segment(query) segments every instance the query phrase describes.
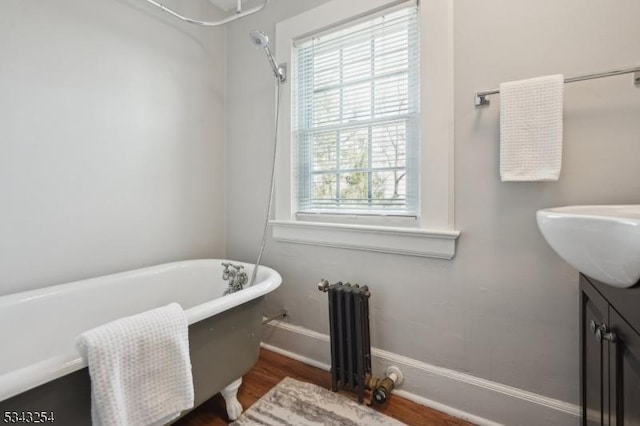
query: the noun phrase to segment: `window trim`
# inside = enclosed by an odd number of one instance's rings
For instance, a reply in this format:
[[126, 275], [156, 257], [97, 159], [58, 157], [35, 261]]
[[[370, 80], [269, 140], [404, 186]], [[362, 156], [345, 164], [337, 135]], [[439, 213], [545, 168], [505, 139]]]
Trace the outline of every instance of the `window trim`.
[[[352, 215], [346, 222], [340, 217], [325, 217], [323, 222], [305, 221], [294, 211], [296, 170], [292, 170], [291, 93], [294, 76], [281, 88], [281, 129], [276, 163], [275, 220], [271, 221], [274, 240], [282, 241], [450, 259], [455, 256], [455, 244], [460, 232], [454, 228], [453, 162], [454, 158], [453, 94], [453, 2], [446, 0], [434, 0], [420, 2], [419, 15], [421, 28], [420, 159], [420, 205], [417, 219], [399, 224], [391, 218], [386, 227], [384, 216], [373, 219]], [[407, 0], [335, 0], [276, 24], [276, 50], [278, 61], [293, 64], [288, 69], [294, 69], [293, 42], [352, 20], [357, 20], [377, 11], [405, 3]], [[409, 242], [412, 249], [403, 249]]]

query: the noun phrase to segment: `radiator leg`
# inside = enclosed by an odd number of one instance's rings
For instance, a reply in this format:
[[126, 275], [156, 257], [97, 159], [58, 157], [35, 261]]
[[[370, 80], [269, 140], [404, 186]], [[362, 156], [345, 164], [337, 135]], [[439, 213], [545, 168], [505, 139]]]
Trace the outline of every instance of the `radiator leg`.
[[226, 404], [227, 413], [230, 420], [235, 421], [242, 414], [243, 408], [237, 398], [237, 394], [240, 386], [242, 383], [242, 379], [241, 377], [224, 388], [221, 392]]
[[338, 358], [338, 351], [336, 338], [337, 334], [337, 315], [335, 307], [337, 303], [336, 299], [337, 295], [335, 288], [328, 288], [329, 307], [330, 329], [331, 361], [332, 361], [331, 368], [331, 377], [332, 383], [331, 388], [333, 392], [338, 392], [338, 366], [336, 361]]

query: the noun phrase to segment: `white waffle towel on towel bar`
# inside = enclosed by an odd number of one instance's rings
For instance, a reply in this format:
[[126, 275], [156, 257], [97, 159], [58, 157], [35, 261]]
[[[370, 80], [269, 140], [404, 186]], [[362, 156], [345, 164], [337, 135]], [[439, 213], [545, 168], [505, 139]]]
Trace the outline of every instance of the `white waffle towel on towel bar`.
[[166, 306], [120, 319], [85, 332], [78, 337], [77, 346], [89, 366], [92, 395], [92, 422], [94, 426], [143, 426], [164, 424], [178, 417], [181, 411], [192, 408], [194, 404], [194, 392], [188, 341], [188, 324], [182, 308], [176, 302]]
[[562, 74], [504, 83], [500, 85], [501, 108], [500, 113], [500, 174], [502, 181], [557, 181], [560, 174], [562, 158], [563, 106], [564, 78]]

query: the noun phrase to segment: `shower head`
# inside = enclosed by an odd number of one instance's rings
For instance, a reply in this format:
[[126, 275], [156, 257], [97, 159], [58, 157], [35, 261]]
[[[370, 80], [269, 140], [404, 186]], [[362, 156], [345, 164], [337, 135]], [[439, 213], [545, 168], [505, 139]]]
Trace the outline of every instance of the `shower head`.
[[269, 48], [269, 39], [267, 35], [262, 32], [257, 30], [252, 30], [249, 34], [252, 43], [257, 46], [264, 48], [266, 54], [269, 62], [271, 66], [275, 77], [283, 84], [286, 80], [286, 71], [284, 65], [279, 67]]
[[269, 39], [267, 35], [262, 32], [257, 30], [252, 30], [249, 34], [251, 40], [253, 44], [260, 47], [267, 48], [269, 43]]

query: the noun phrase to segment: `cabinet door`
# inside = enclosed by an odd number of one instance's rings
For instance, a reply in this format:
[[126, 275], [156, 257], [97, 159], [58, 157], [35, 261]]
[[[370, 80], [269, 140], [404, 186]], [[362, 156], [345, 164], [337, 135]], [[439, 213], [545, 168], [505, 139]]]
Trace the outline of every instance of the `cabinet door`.
[[608, 408], [609, 404], [609, 370], [608, 366], [609, 360], [608, 342], [598, 341], [592, 329], [592, 324], [599, 326], [608, 323], [608, 303], [589, 283], [581, 278], [581, 299], [580, 312], [581, 320], [580, 324], [581, 374], [582, 420], [582, 426], [600, 426], [609, 424]]
[[611, 307], [609, 315], [611, 329], [616, 337], [615, 342], [611, 343], [610, 382], [610, 408], [611, 424], [618, 426], [640, 426], [640, 335]]

